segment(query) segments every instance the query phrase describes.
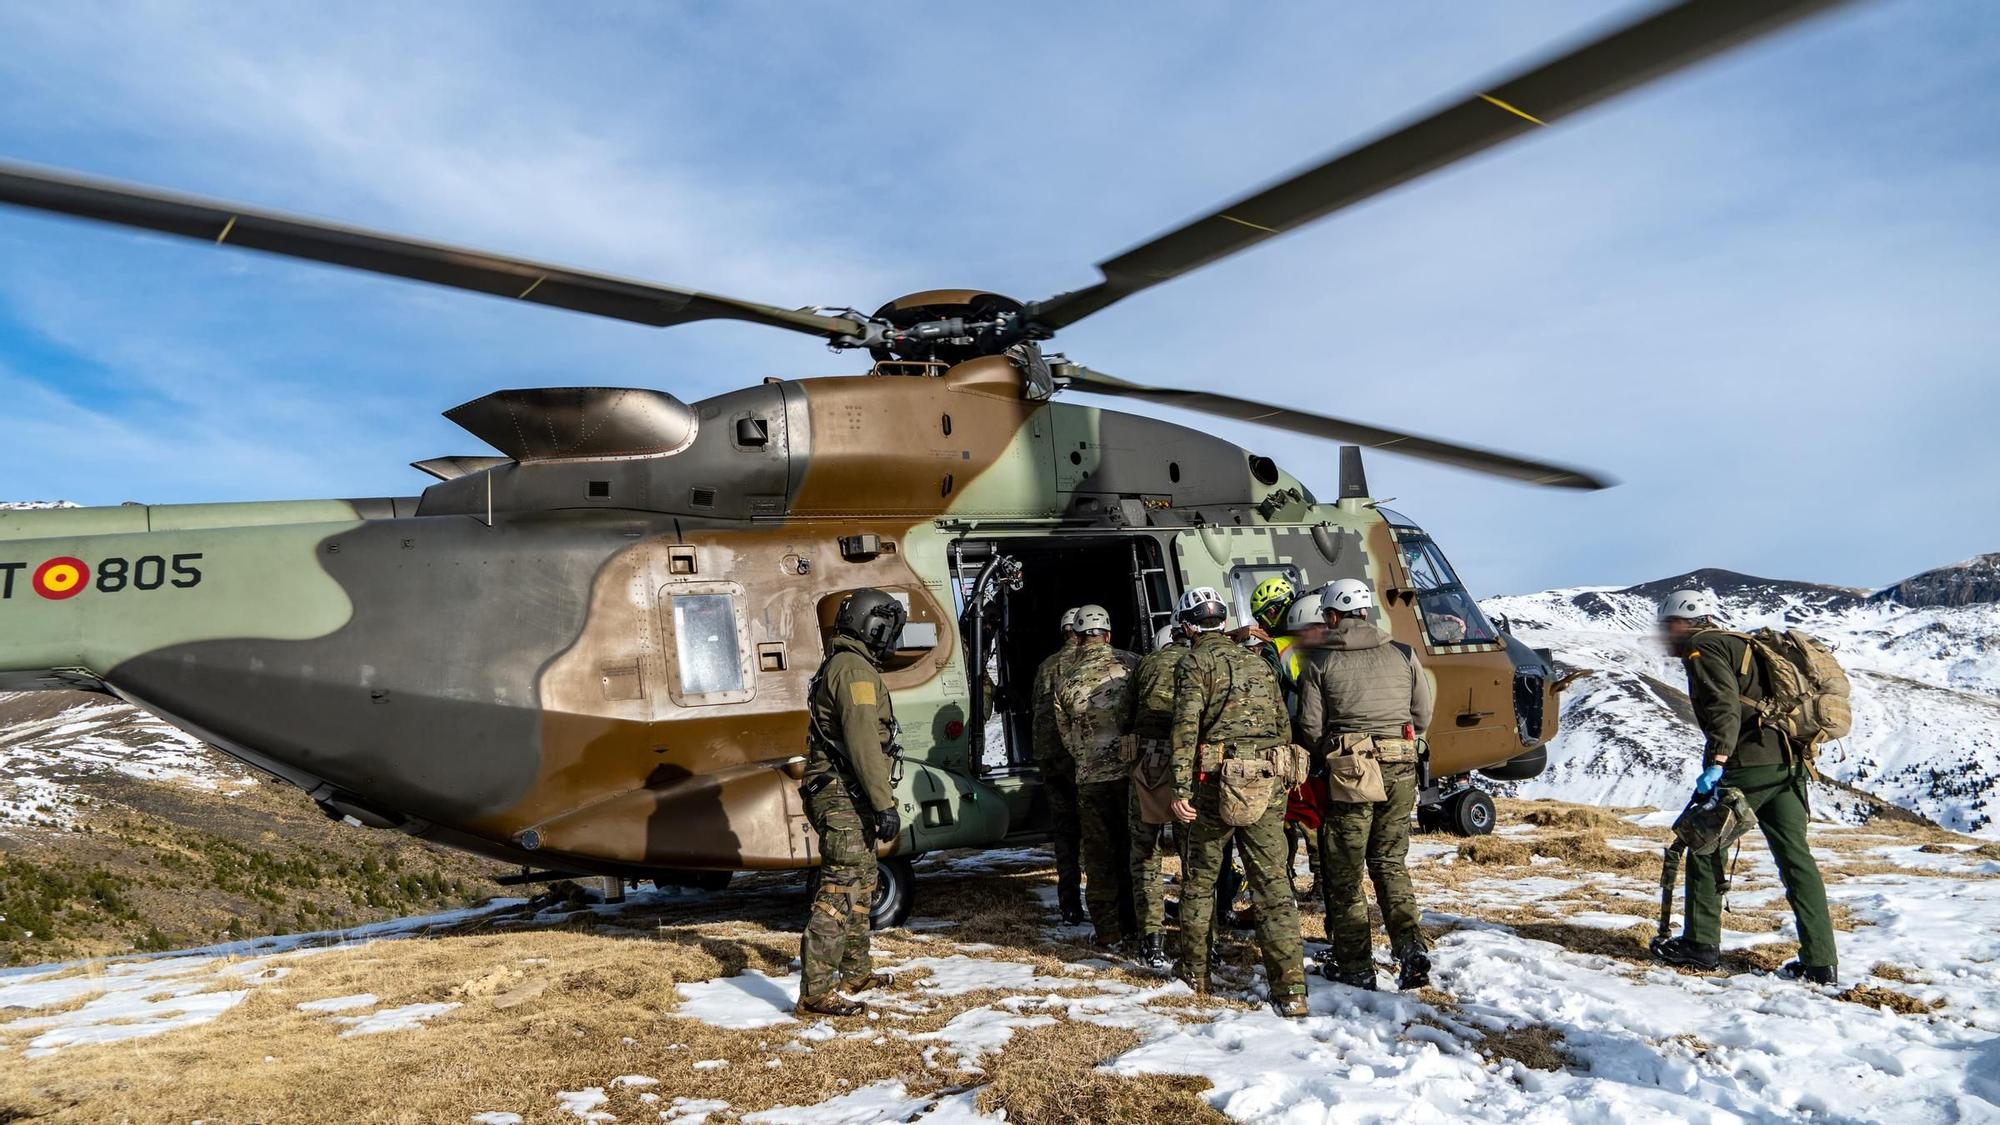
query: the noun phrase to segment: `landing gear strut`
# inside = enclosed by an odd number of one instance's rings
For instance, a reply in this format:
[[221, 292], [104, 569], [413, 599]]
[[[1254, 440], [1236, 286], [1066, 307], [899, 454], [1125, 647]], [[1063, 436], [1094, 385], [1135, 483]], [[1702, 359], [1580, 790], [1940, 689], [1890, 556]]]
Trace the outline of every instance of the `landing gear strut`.
[[1496, 810], [1491, 797], [1483, 790], [1471, 784], [1469, 778], [1462, 776], [1442, 779], [1420, 793], [1417, 815], [1420, 830], [1429, 832], [1446, 831], [1468, 837], [1490, 834], [1496, 825]]

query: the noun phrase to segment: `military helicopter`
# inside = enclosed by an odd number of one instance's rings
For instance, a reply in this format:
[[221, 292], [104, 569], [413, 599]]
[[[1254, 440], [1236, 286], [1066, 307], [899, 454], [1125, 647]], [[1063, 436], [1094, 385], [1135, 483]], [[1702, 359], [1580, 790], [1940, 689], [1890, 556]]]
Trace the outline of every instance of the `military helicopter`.
[[[689, 404], [659, 389], [586, 387], [500, 390], [445, 412], [499, 455], [444, 456], [414, 463], [438, 481], [413, 497], [0, 512], [0, 690], [75, 689], [113, 694], [302, 789], [330, 816], [521, 864], [520, 882], [567, 873], [714, 885], [735, 871], [812, 868], [819, 859], [795, 784], [803, 764], [805, 692], [844, 594], [867, 585], [906, 601], [910, 620], [885, 676], [904, 727], [903, 834], [885, 849], [877, 921], [901, 919], [913, 901], [911, 858], [926, 851], [1032, 842], [1047, 836], [1046, 802], [1029, 755], [1029, 681], [1065, 607], [1093, 601], [1110, 608], [1122, 646], [1143, 650], [1190, 585], [1228, 590], [1243, 621], [1251, 587], [1277, 573], [1305, 586], [1364, 577], [1382, 593], [1381, 624], [1420, 653], [1439, 699], [1421, 815], [1469, 834], [1493, 829], [1493, 803], [1471, 778], [1528, 779], [1543, 770], [1564, 684], [1552, 661], [1488, 621], [1421, 526], [1370, 499], [1362, 446], [1545, 486], [1596, 490], [1608, 481], [1573, 468], [1207, 392], [1128, 383], [1044, 350], [1058, 331], [1105, 307], [1826, 7], [1829, 0], [1686, 0], [1490, 87], [1099, 264], [1098, 282], [1039, 302], [956, 288], [906, 295], [874, 311], [793, 309], [487, 254], [16, 165], [0, 165], [0, 202], [663, 327], [720, 317], [799, 332], [872, 358], [865, 374], [765, 382]], [[1061, 401], [1079, 393], [1157, 403], [1344, 442], [1338, 496], [1323, 500], [1269, 458], [1184, 425]]]

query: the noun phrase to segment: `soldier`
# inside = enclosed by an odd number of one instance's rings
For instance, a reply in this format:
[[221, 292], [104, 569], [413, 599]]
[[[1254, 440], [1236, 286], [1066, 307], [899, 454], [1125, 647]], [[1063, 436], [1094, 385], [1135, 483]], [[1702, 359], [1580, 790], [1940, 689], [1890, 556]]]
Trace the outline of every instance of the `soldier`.
[[[1135, 739], [1137, 760], [1128, 820], [1130, 832], [1130, 875], [1134, 911], [1140, 938], [1139, 959], [1157, 972], [1170, 968], [1164, 945], [1165, 898], [1163, 889], [1160, 851], [1166, 825], [1146, 823], [1141, 815], [1139, 787], [1148, 779], [1171, 775], [1171, 733], [1174, 705], [1173, 693], [1176, 670], [1190, 648], [1178, 624], [1169, 624], [1156, 633], [1153, 651], [1140, 661], [1131, 678], [1125, 725]], [[1176, 832], [1177, 842], [1185, 838], [1185, 832]]]
[[[1320, 972], [1330, 980], [1369, 990], [1376, 989], [1369, 920], [1360, 880], [1365, 864], [1400, 970], [1398, 988], [1418, 988], [1430, 983], [1430, 959], [1406, 865], [1416, 785], [1417, 743], [1433, 716], [1429, 681], [1411, 649], [1393, 641], [1369, 620], [1375, 599], [1365, 581], [1341, 578], [1321, 590], [1323, 617], [1332, 630], [1326, 643], [1310, 656], [1300, 686], [1299, 734], [1328, 764], [1329, 803], [1321, 833], [1321, 883], [1328, 947]], [[1379, 799], [1366, 791], [1379, 788]]]
[[1130, 762], [1124, 757], [1128, 693], [1138, 657], [1110, 645], [1111, 617], [1100, 605], [1086, 605], [1078, 610], [1076, 629], [1078, 641], [1055, 693], [1056, 722], [1064, 747], [1076, 763], [1077, 809], [1089, 915], [1094, 928], [1092, 946], [1108, 950], [1122, 946], [1138, 930], [1133, 907], [1129, 836]]
[[1076, 621], [1080, 606], [1063, 612], [1059, 624], [1062, 636], [1061, 646], [1041, 663], [1034, 676], [1032, 699], [1032, 750], [1049, 804], [1052, 823], [1051, 845], [1057, 867], [1060, 917], [1064, 924], [1075, 925], [1083, 922], [1079, 853], [1080, 835], [1075, 784], [1075, 763], [1063, 745], [1055, 723], [1054, 692], [1077, 645]]
[[[1685, 590], [1668, 595], [1661, 607], [1661, 627], [1672, 650], [1685, 661], [1690, 700], [1705, 740], [1696, 793], [1705, 797], [1719, 785], [1739, 790], [1747, 799], [1770, 848], [1800, 936], [1800, 957], [1779, 969], [1779, 976], [1830, 985], [1837, 980], [1837, 957], [1823, 881], [1808, 844], [1809, 808], [1805, 765], [1779, 730], [1760, 724], [1749, 702], [1768, 696], [1767, 673], [1743, 636], [1718, 627], [1716, 599], [1705, 591]], [[1653, 942], [1653, 954], [1670, 964], [1711, 971], [1720, 965], [1721, 897], [1724, 857], [1720, 854], [1687, 857], [1685, 926], [1681, 937]]]
[[880, 590], [865, 588], [852, 591], [839, 608], [830, 652], [812, 681], [808, 702], [808, 759], [800, 789], [807, 816], [820, 841], [821, 864], [818, 884], [802, 939], [799, 1014], [849, 1016], [861, 1013], [865, 1006], [834, 991], [859, 992], [886, 984], [888, 979], [873, 972], [869, 946], [870, 912], [878, 875], [873, 841], [892, 842], [902, 830], [893, 795], [893, 757], [899, 753], [893, 707], [878, 667], [897, 646], [907, 614], [900, 602]]
[[1223, 633], [1228, 608], [1213, 588], [1188, 590], [1180, 605], [1180, 620], [1197, 638], [1177, 669], [1174, 688], [1175, 716], [1171, 737], [1176, 819], [1190, 827], [1187, 870], [1183, 876], [1181, 977], [1200, 994], [1209, 988], [1208, 961], [1214, 890], [1225, 844], [1234, 837], [1247, 870], [1273, 1007], [1281, 1016], [1302, 1017], [1308, 1014], [1301, 939], [1293, 895], [1283, 876], [1285, 782], [1269, 785], [1268, 800], [1257, 820], [1245, 826], [1225, 822], [1221, 781], [1231, 762], [1268, 762], [1276, 766], [1289, 755], [1289, 725], [1271, 666]]
[[[1295, 722], [1299, 708], [1298, 688], [1309, 650], [1324, 643], [1331, 631], [1321, 617], [1321, 596], [1317, 591], [1294, 598], [1285, 613], [1281, 633], [1266, 646], [1265, 657], [1272, 661], [1291, 716]], [[1285, 861], [1287, 877], [1292, 877], [1295, 854], [1303, 847], [1316, 892], [1320, 881], [1320, 867], [1317, 843], [1317, 821], [1297, 819], [1288, 812], [1286, 823], [1287, 847]]]

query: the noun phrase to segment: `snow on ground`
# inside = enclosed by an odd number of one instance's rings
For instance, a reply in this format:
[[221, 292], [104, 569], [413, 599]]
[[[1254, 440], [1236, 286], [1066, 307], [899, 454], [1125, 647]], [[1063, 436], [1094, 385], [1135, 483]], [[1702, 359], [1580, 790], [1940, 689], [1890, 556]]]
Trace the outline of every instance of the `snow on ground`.
[[97, 697], [0, 693], [0, 829], [11, 825], [70, 826], [90, 778], [113, 774], [233, 796], [258, 783], [255, 776], [192, 736], [126, 704]]
[[[1244, 1121], [2000, 1121], [2000, 871], [1964, 846], [1919, 847], [1866, 829], [1823, 827], [1816, 836], [1862, 867], [1829, 880], [1829, 895], [1854, 927], [1840, 934], [1843, 986], [1863, 984], [1904, 998], [1907, 1015], [1753, 971], [1688, 976], [1566, 936], [1648, 929], [1657, 891], [1656, 868], [1596, 872], [1543, 861], [1529, 869], [1479, 868], [1446, 841], [1425, 837], [1415, 852], [1428, 924], [1438, 930], [1435, 991], [1363, 993], [1312, 977], [1308, 1020], [1279, 1020], [1265, 1005], [1261, 969], [1231, 970], [1219, 984], [1240, 1006], [1201, 1005], [1180, 982], [1132, 976], [1099, 959], [1033, 964], [1019, 951], [950, 940], [948, 930], [903, 935], [920, 953], [881, 953], [893, 986], [867, 995], [874, 1019], [797, 1020], [798, 972], [752, 972], [679, 985], [668, 1016], [769, 1033], [766, 1066], [837, 1039], [920, 1044], [930, 1092], [893, 1080], [868, 1083], [819, 1103], [781, 1106], [741, 1117], [756, 1122], [976, 1121], [979, 1086], [1019, 1033], [1069, 1019], [1131, 1030], [1138, 1044], [1104, 1064], [1113, 1075], [1184, 1074], [1207, 1078], [1211, 1105]], [[0, 976], [0, 1008], [30, 1012], [0, 1026], [32, 1033], [25, 1051], [38, 1055], [124, 1037], [165, 1034], [213, 1018], [314, 950], [313, 943], [291, 939], [177, 956], [134, 957], [80, 968], [46, 966]], [[604, 1120], [613, 1096], [647, 1098], [647, 1119], [697, 1123], [738, 1114], [726, 1099], [677, 1096], [672, 1073], [613, 1070], [541, 1102], [468, 1106], [471, 1120]], [[312, 997], [296, 1006], [346, 1033], [450, 1026], [455, 1004], [421, 1004], [381, 1009], [370, 993]], [[1787, 916], [1769, 854], [1754, 844], [1740, 856], [1731, 917]], [[1542, 1069], [1489, 1052], [1507, 1036], [1538, 1036], [1560, 1056]], [[1731, 950], [1790, 939], [1788, 919], [1772, 929], [1725, 934]], [[758, 1063], [689, 1055], [682, 1066], [715, 1076]], [[1611, 832], [1614, 850], [1650, 852], [1657, 841]]]
[[[80, 1007], [43, 1016], [30, 1016], [0, 1024], [7, 1032], [38, 1031], [22, 1052], [26, 1058], [41, 1057], [69, 1047], [149, 1037], [210, 1022], [247, 997], [254, 986], [282, 979], [289, 971], [281, 960], [348, 947], [374, 940], [409, 937], [519, 904], [519, 900], [495, 900], [482, 907], [390, 921], [345, 930], [254, 939], [183, 952], [0, 970], [0, 1010], [60, 1008], [83, 1000]], [[413, 1028], [441, 1012], [421, 1012], [406, 1008], [357, 1016], [332, 1016], [351, 1025], [348, 1035]], [[372, 994], [320, 998], [297, 1006], [317, 1014], [352, 1011], [377, 1003]], [[456, 1004], [414, 1006], [449, 1009]]]

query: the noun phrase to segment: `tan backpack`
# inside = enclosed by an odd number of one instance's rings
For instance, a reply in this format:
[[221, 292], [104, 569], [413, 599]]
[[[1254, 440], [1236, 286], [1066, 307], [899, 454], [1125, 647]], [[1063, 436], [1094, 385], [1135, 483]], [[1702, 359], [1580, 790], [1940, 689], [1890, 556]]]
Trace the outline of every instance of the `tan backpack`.
[[1759, 724], [1782, 732], [1804, 755], [1809, 766], [1819, 744], [1846, 736], [1852, 728], [1849, 679], [1830, 649], [1818, 639], [1796, 629], [1782, 631], [1766, 628], [1747, 634], [1734, 634], [1748, 642], [1742, 674], [1747, 675], [1752, 654], [1762, 664], [1768, 689], [1767, 698], [1743, 700], [1757, 713]]

